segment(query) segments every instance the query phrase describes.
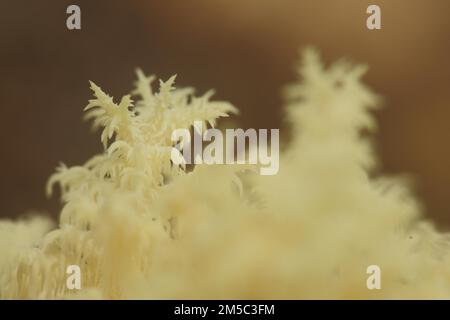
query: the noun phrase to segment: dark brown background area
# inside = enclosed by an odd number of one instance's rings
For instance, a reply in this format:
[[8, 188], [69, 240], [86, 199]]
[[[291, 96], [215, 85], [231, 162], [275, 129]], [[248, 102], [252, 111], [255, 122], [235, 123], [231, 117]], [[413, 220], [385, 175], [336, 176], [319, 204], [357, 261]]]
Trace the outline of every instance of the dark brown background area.
[[[283, 126], [281, 87], [294, 79], [293, 65], [300, 47], [311, 44], [320, 48], [327, 62], [344, 55], [358, 62], [366, 62], [371, 66], [366, 82], [385, 98], [385, 108], [376, 114], [379, 120], [378, 145], [384, 171], [393, 174], [412, 173], [416, 183], [416, 192], [423, 200], [427, 215], [437, 221], [442, 229], [450, 228], [449, 169], [450, 148], [446, 145], [450, 134], [450, 65], [450, 0], [397, 0], [393, 1], [325, 0], [265, 1], [261, 0], [147, 1], [42, 1], [2, 0], [0, 4], [0, 138], [1, 144], [0, 217], [15, 217], [31, 209], [46, 211], [56, 217], [59, 211], [59, 199], [45, 199], [44, 184], [60, 160], [70, 165], [80, 164], [101, 149], [98, 136], [91, 133], [89, 124], [81, 122], [82, 110], [90, 96], [87, 80], [93, 80], [112, 96], [119, 97], [128, 92], [134, 79], [134, 69], [138, 66], [163, 78], [178, 73], [177, 84], [195, 86], [200, 93], [210, 88], [218, 89], [216, 98], [229, 100], [241, 110], [240, 127], [273, 128]], [[365, 28], [366, 8], [371, 3], [380, 5], [382, 10], [382, 31], [370, 31]], [[66, 6], [78, 3], [82, 12], [82, 31], [66, 30]]]

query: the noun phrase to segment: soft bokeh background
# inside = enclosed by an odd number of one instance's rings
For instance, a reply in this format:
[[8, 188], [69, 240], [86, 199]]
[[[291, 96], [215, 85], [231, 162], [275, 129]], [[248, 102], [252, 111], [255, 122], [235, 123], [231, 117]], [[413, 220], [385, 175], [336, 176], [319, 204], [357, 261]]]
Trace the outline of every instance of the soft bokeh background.
[[[59, 212], [59, 199], [45, 199], [44, 188], [47, 179], [60, 160], [70, 165], [80, 164], [101, 149], [98, 136], [91, 133], [89, 124], [81, 122], [82, 110], [90, 96], [88, 80], [93, 80], [112, 96], [119, 97], [128, 92], [134, 78], [134, 69], [138, 66], [163, 78], [178, 73], [178, 85], [193, 85], [201, 93], [210, 88], [217, 89], [216, 98], [229, 100], [241, 110], [239, 125], [244, 128], [283, 128], [281, 88], [294, 79], [293, 66], [300, 47], [310, 44], [319, 47], [328, 63], [342, 55], [371, 66], [366, 82], [385, 98], [385, 108], [376, 114], [380, 124], [377, 147], [382, 161], [382, 170], [392, 174], [411, 173], [415, 180], [415, 191], [423, 201], [427, 216], [435, 220], [442, 230], [450, 230], [450, 190], [450, 148], [447, 144], [450, 133], [450, 18], [450, 0], [405, 0], [383, 1], [347, 0], [289, 0], [117, 1], [48, 1], [1, 0], [0, 6], [0, 137], [1, 142], [0, 217], [16, 217], [32, 209], [46, 212], [56, 217]], [[380, 4], [382, 12], [382, 31], [368, 31], [365, 26], [367, 5]], [[82, 12], [82, 31], [66, 30], [66, 6], [78, 3]], [[281, 136], [289, 136], [288, 130], [281, 130]]]

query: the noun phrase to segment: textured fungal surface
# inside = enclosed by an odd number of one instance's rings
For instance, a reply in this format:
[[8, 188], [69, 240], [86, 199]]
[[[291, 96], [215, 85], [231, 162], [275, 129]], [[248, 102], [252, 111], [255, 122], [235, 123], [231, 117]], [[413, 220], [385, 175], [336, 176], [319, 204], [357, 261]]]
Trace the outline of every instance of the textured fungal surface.
[[[280, 131], [281, 135], [290, 131], [291, 140], [282, 148], [278, 175], [261, 176], [249, 165], [197, 165], [191, 170], [171, 163], [172, 131], [179, 128], [191, 128], [195, 121], [201, 121], [205, 127], [215, 126], [217, 119], [238, 111], [231, 103], [213, 100], [212, 91], [198, 97], [191, 88], [175, 88], [175, 76], [154, 86], [155, 78], [138, 70], [135, 90], [116, 101], [91, 81], [93, 97], [85, 108], [86, 116], [100, 132], [104, 151], [78, 166], [68, 167], [61, 165], [49, 180], [47, 192], [58, 186], [61, 192], [62, 208], [57, 225], [37, 215], [21, 220], [0, 222], [0, 299], [92, 298], [97, 299], [165, 298], [210, 299], [295, 299], [450, 298], [450, 248], [447, 235], [438, 232], [425, 219], [418, 203], [403, 180], [374, 173], [377, 163], [371, 139], [376, 127], [372, 112], [379, 104], [379, 98], [360, 81], [367, 67], [340, 60], [327, 68], [313, 49], [306, 49], [298, 67], [299, 79], [285, 89], [287, 126]], [[382, 289], [368, 290], [366, 268], [371, 265], [378, 265], [382, 272]], [[80, 265], [82, 289], [67, 290], [67, 265]]]

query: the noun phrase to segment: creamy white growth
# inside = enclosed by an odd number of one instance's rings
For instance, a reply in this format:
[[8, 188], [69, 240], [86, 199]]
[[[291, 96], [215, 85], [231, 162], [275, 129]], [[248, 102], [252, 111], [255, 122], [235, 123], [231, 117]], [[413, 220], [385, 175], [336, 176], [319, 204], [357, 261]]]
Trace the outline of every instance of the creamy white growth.
[[[176, 129], [191, 129], [195, 121], [203, 121], [203, 127], [215, 127], [216, 119], [237, 111], [229, 102], [211, 101], [211, 93], [196, 97], [192, 88], [174, 88], [174, 76], [165, 82], [161, 81], [155, 93], [152, 88], [153, 76], [147, 77], [139, 70], [133, 100], [129, 94], [116, 101], [91, 82], [94, 96], [85, 109], [94, 126], [102, 129], [101, 138], [105, 150], [81, 165], [72, 167], [60, 166], [49, 181], [48, 193], [56, 183], [61, 189], [62, 207], [58, 226], [37, 217], [14, 222], [0, 221], [0, 298], [36, 299], [40, 298], [165, 299], [273, 299], [332, 298], [337, 299], [450, 298], [450, 249], [448, 235], [437, 232], [431, 223], [425, 220], [416, 199], [403, 180], [373, 174], [376, 162], [371, 140], [360, 132], [372, 133], [376, 127], [372, 112], [379, 99], [360, 80], [367, 68], [342, 60], [326, 68], [314, 50], [305, 50], [299, 69], [299, 80], [286, 89], [286, 115], [292, 131], [292, 140], [282, 148], [278, 174], [265, 176], [254, 173], [258, 166], [249, 164], [220, 166], [197, 164], [190, 172], [170, 161], [173, 148], [172, 132]], [[80, 289], [76, 289], [76, 280], [68, 281], [75, 289], [68, 289], [67, 266], [79, 265]], [[369, 266], [377, 266], [380, 272], [375, 272]]]

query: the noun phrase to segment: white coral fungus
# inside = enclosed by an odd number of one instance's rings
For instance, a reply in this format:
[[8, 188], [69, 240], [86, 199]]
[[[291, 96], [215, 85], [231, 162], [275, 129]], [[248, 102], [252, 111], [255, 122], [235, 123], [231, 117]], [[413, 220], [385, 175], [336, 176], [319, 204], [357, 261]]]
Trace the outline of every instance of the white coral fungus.
[[[138, 99], [134, 106], [130, 96], [124, 96], [117, 104], [96, 85], [91, 83], [95, 98], [85, 108], [87, 117], [93, 120], [94, 126], [103, 128], [101, 140], [106, 150], [80, 166], [68, 168], [62, 165], [49, 180], [48, 193], [55, 182], [61, 186], [63, 207], [57, 229], [42, 217], [16, 222], [0, 222], [0, 297], [25, 299], [84, 298], [120, 299], [139, 298], [247, 298], [336, 298], [340, 299], [391, 298], [450, 298], [450, 252], [447, 235], [436, 232], [430, 223], [424, 221], [418, 205], [405, 184], [398, 179], [372, 176], [375, 161], [370, 140], [361, 131], [374, 131], [375, 123], [370, 112], [377, 104], [378, 98], [359, 80], [367, 68], [341, 61], [325, 69], [314, 49], [304, 51], [303, 62], [299, 68], [301, 80], [287, 88], [287, 117], [293, 128], [293, 139], [281, 155], [279, 173], [273, 177], [237, 172], [243, 167], [231, 165], [214, 166], [198, 165], [190, 172], [170, 162], [171, 134], [174, 129], [191, 127], [195, 120], [214, 127], [217, 119], [237, 110], [227, 102], [210, 101], [211, 93], [195, 98], [192, 88], [174, 89], [175, 76], [160, 84], [158, 92], [152, 92], [151, 84], [155, 77], [146, 77], [140, 70], [134, 94]], [[82, 290], [70, 290], [66, 287], [67, 265], [80, 265]], [[366, 285], [368, 265], [378, 265], [382, 272], [382, 289], [370, 291]]]

